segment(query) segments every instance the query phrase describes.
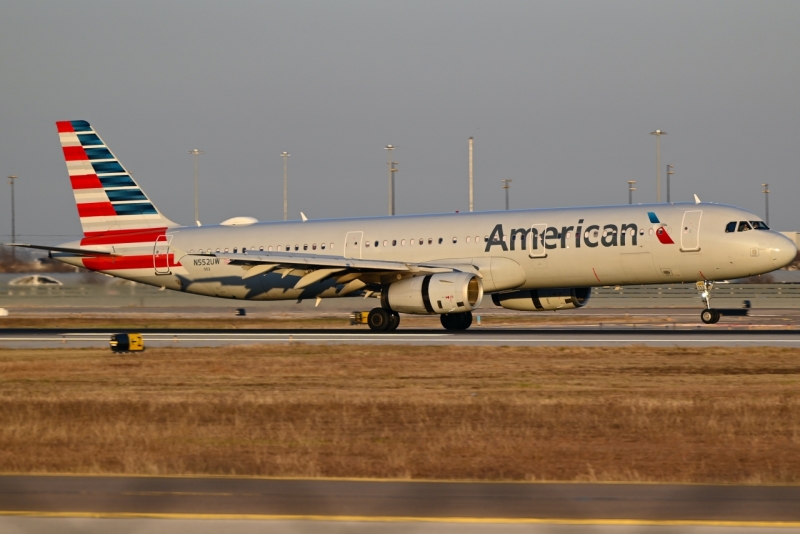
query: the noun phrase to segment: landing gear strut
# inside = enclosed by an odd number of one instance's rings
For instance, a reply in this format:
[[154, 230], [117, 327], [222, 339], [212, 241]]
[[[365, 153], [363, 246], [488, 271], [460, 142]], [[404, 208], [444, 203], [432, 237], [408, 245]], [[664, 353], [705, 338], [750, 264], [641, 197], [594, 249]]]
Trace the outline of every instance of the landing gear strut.
[[713, 282], [706, 280], [696, 283], [697, 289], [702, 292], [701, 294], [701, 298], [706, 306], [706, 309], [701, 312], [701, 321], [706, 324], [715, 324], [720, 320], [721, 314], [718, 310], [711, 309], [710, 302], [710, 294], [713, 287]]
[[472, 323], [472, 312], [462, 312], [464, 313], [442, 314], [440, 318], [443, 327], [448, 330], [459, 331], [467, 330]]
[[376, 331], [393, 331], [397, 329], [400, 323], [400, 317], [399, 313], [381, 308], [374, 308], [368, 313], [367, 323], [371, 330]]

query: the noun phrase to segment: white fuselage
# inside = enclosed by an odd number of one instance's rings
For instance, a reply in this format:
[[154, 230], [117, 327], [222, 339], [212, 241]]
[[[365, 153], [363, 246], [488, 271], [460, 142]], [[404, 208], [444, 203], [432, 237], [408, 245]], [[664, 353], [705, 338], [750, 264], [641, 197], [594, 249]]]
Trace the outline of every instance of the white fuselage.
[[[792, 262], [797, 250], [790, 240], [772, 230], [725, 231], [729, 222], [756, 221], [760, 218], [739, 208], [713, 204], [658, 204], [528, 210], [262, 223], [239, 226], [170, 227], [161, 243], [119, 243], [106, 245], [118, 253], [145, 259], [138, 262], [107, 262], [93, 266], [67, 253], [53, 253], [54, 258], [143, 283], [198, 294], [236, 299], [273, 300], [339, 296], [344, 281], [330, 278], [301, 289], [293, 289], [303, 270], [276, 272], [245, 278], [243, 266], [226, 264], [226, 254], [283, 252], [398, 262], [467, 265], [480, 275], [485, 293], [519, 289], [550, 288], [689, 282], [738, 278], [768, 272]], [[376, 288], [410, 275], [384, 274], [367, 281]], [[152, 267], [146, 260], [155, 253]], [[159, 264], [166, 252], [170, 259]]]

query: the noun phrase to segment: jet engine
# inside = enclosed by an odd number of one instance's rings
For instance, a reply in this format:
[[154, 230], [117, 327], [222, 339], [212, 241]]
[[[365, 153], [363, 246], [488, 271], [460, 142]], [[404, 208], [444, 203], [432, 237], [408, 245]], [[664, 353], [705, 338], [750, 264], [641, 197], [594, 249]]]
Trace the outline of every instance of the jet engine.
[[413, 277], [393, 283], [383, 289], [381, 296], [383, 308], [398, 312], [414, 314], [446, 314], [467, 312], [479, 307], [483, 297], [483, 287], [481, 279], [476, 274], [457, 272]]
[[552, 289], [540, 289], [516, 291], [507, 293], [498, 293], [492, 294], [492, 300], [494, 304], [507, 309], [526, 311], [549, 311], [563, 309], [579, 308], [585, 306], [591, 296], [591, 288], [556, 288]]

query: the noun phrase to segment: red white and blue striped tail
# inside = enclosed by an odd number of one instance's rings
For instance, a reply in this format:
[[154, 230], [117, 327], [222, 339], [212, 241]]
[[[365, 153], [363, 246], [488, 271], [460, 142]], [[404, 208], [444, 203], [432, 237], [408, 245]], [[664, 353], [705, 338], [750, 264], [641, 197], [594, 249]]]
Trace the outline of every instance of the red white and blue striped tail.
[[84, 234], [88, 237], [112, 233], [131, 232], [142, 230], [161, 230], [178, 225], [162, 215], [89, 124], [85, 121], [62, 121], [56, 123]]

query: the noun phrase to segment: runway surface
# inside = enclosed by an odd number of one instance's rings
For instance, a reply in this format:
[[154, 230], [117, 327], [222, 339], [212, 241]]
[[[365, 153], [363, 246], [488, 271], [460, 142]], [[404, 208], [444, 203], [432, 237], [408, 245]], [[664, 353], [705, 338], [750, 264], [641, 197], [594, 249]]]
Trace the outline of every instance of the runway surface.
[[767, 526], [800, 526], [800, 486], [753, 486], [642, 484], [435, 482], [323, 479], [284, 479], [208, 477], [45, 476], [0, 475], [0, 516], [73, 517], [115, 518], [236, 519], [335, 521], [568, 524]]
[[[267, 330], [231, 329], [209, 330], [173, 329], [139, 329], [134, 331], [143, 334], [147, 347], [180, 346], [212, 346], [244, 344], [305, 342], [310, 343], [435, 345], [512, 345], [521, 346], [561, 345], [606, 346], [637, 344], [655, 346], [765, 346], [800, 347], [800, 330], [762, 326], [719, 326], [677, 327], [673, 325], [661, 327], [647, 325], [638, 327], [552, 328], [472, 328], [465, 332], [448, 332], [444, 330], [409, 329], [388, 333], [376, 333], [369, 330], [339, 329]], [[107, 347], [110, 335], [121, 331], [112, 329], [1, 329], [0, 334], [0, 347], [8, 348], [63, 347]]]

